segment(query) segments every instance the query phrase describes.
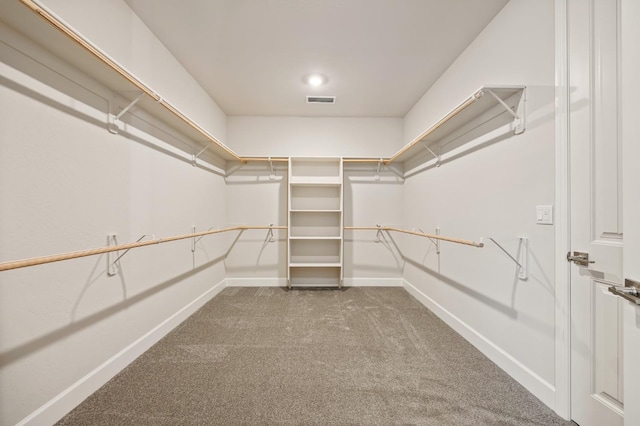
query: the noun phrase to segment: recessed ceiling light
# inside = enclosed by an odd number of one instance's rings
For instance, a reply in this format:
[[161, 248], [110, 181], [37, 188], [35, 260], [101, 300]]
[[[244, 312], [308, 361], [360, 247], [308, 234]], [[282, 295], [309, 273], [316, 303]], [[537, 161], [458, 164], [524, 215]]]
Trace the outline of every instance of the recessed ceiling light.
[[309, 74], [305, 79], [306, 83], [314, 87], [317, 87], [322, 85], [326, 83], [327, 80], [326, 77], [320, 74]]

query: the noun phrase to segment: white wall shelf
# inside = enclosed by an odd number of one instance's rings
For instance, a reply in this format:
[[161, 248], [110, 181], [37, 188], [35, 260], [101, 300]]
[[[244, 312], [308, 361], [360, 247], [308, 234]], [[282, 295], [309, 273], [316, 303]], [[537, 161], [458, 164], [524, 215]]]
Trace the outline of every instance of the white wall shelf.
[[332, 262], [328, 261], [315, 261], [317, 262], [302, 259], [298, 261], [297, 258], [295, 262], [290, 263], [290, 268], [312, 268], [310, 267], [317, 268], [338, 268], [342, 266], [339, 261]]
[[293, 177], [290, 184], [295, 185], [320, 186], [331, 185], [339, 185], [342, 183], [334, 177], [329, 177], [319, 176], [317, 177]]
[[293, 236], [289, 238], [292, 240], [341, 240], [342, 236]]
[[293, 266], [289, 267], [289, 283], [290, 287], [334, 287], [342, 281], [342, 268], [340, 264], [333, 266], [321, 266], [315, 265]]
[[305, 213], [314, 213], [321, 212], [319, 213], [333, 212], [338, 213], [342, 210], [332, 209], [291, 209], [290, 211], [294, 212]]
[[24, 0], [18, 2], [6, 2], [6, 7], [11, 9], [3, 11], [3, 19], [11, 26], [37, 42], [46, 49], [98, 82], [125, 100], [126, 104], [121, 108], [111, 112], [107, 126], [113, 133], [119, 132], [121, 127], [119, 120], [124, 117], [121, 113], [128, 103], [130, 108], [135, 103], [135, 109], [141, 109], [148, 113], [186, 137], [197, 142], [223, 160], [242, 160], [239, 156], [218, 139], [179, 110], [162, 96], [90, 41], [58, 18], [44, 7]]
[[525, 86], [483, 86], [451, 111], [423, 132], [402, 148], [389, 159], [385, 160], [385, 165], [394, 162], [404, 162], [412, 158], [422, 151], [429, 151], [434, 157], [438, 157], [438, 152], [431, 151], [429, 146], [438, 142], [464, 129], [468, 124], [481, 119], [486, 122], [501, 115], [505, 115], [513, 119], [513, 128], [514, 134], [522, 134], [525, 129], [525, 111], [524, 107], [525, 97]]
[[305, 158], [289, 158], [288, 212], [289, 222], [288, 251], [288, 286], [325, 287], [342, 287], [343, 237], [343, 166], [341, 158]]

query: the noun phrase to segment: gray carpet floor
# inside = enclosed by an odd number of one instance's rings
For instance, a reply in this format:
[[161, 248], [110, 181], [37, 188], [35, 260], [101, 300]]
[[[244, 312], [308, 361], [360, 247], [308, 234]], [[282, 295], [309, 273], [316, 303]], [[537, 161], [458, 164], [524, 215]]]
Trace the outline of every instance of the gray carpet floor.
[[59, 425], [386, 425], [394, 424], [437, 425], [570, 425], [560, 418], [401, 288], [357, 288], [342, 290], [287, 290], [279, 288], [227, 288], [60, 421]]

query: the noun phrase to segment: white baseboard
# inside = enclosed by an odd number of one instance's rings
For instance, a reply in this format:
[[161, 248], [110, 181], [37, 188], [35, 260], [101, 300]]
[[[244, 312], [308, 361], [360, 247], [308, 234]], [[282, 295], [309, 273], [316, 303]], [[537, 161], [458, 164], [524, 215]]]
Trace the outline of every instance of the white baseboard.
[[404, 280], [401, 278], [343, 278], [343, 285], [346, 287], [403, 287]]
[[505, 351], [475, 330], [407, 281], [403, 280], [403, 287], [412, 295], [479, 350], [492, 361], [517, 381], [531, 393], [552, 409], [554, 409], [556, 398], [554, 386], [542, 378]]
[[[287, 287], [287, 282], [286, 278], [227, 278], [226, 283], [227, 287]], [[344, 278], [343, 283], [344, 287], [402, 287], [404, 279], [400, 278]]]
[[287, 287], [287, 278], [226, 278], [226, 286], [229, 287]]
[[143, 353], [225, 288], [225, 280], [223, 280], [206, 291], [201, 295], [167, 319], [118, 353], [78, 381], [39, 408], [21, 421], [16, 425], [43, 425], [54, 424], [117, 374]]

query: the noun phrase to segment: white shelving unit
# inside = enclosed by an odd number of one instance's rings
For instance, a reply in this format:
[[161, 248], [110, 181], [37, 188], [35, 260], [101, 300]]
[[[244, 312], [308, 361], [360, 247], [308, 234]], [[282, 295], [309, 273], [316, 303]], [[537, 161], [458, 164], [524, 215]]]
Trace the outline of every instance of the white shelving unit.
[[288, 287], [342, 287], [343, 241], [343, 170], [341, 158], [304, 158], [289, 158], [288, 222], [289, 226], [288, 249]]

